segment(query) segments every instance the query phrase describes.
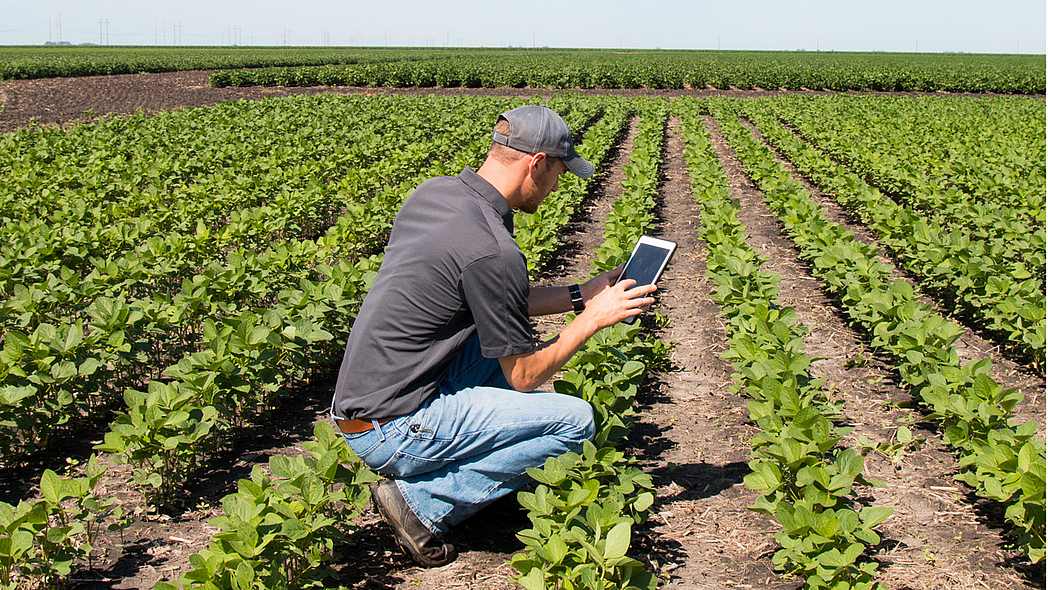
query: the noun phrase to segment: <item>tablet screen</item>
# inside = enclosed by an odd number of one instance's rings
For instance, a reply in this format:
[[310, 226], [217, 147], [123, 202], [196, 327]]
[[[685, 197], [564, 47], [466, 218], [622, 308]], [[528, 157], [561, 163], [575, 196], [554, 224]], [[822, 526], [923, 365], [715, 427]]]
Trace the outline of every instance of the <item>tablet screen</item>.
[[[631, 279], [635, 280], [637, 286], [655, 284], [669, 260], [676, 246], [673, 242], [642, 236], [632, 254], [618, 280]], [[631, 324], [635, 321], [636, 316], [632, 316], [623, 320], [624, 323]]]
[[630, 279], [635, 279], [638, 285], [645, 285], [654, 283], [668, 256], [670, 250], [646, 243], [641, 243], [623, 271], [622, 275], [619, 280]]

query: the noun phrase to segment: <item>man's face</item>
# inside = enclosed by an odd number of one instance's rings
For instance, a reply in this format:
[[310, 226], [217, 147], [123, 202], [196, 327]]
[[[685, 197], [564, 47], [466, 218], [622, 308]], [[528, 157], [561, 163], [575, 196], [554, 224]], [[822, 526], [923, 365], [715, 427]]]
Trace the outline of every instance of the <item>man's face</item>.
[[532, 213], [536, 212], [539, 205], [551, 192], [556, 191], [559, 185], [559, 178], [567, 169], [566, 165], [558, 158], [553, 158], [553, 165], [547, 169], [546, 161], [539, 161], [532, 169], [531, 178], [532, 182], [526, 185], [525, 198], [520, 208], [523, 212]]

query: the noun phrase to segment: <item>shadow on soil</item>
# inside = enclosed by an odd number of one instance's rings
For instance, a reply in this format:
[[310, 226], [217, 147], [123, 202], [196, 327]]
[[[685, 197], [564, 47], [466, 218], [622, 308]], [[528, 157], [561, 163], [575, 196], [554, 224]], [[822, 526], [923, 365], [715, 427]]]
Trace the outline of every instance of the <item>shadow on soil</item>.
[[78, 573], [68, 580], [72, 583], [67, 587], [79, 590], [110, 590], [119, 585], [124, 583], [126, 579], [135, 578], [145, 566], [159, 568], [167, 559], [150, 554], [159, 545], [155, 539], [142, 538], [135, 541], [130, 541], [120, 549], [121, 557], [106, 569], [94, 569]]
[[979, 521], [984, 525], [1000, 534], [1001, 542], [997, 545], [1004, 551], [1013, 552], [1013, 556], [998, 563], [997, 566], [1013, 569], [1025, 582], [1029, 587], [1044, 590], [1046, 586], [1046, 569], [1043, 563], [1033, 564], [1021, 552], [1015, 543], [1015, 537], [1011, 535], [1011, 528], [1005, 517], [1007, 506], [1003, 503], [982, 498], [972, 491], [968, 491], [965, 495], [966, 502], [972, 505]]
[[[671, 464], [649, 471], [658, 487], [674, 484], [682, 490], [673, 495], [658, 498], [651, 509], [651, 513], [657, 513], [661, 506], [678, 501], [691, 500], [715, 496], [741, 482], [749, 469], [745, 463], [737, 462], [724, 465], [716, 465], [705, 463], [696, 463], [680, 465]], [[673, 571], [686, 563], [689, 557], [687, 552], [679, 541], [655, 533], [648, 529], [650, 525], [646, 523], [638, 530], [637, 543], [633, 546], [636, 554], [645, 556], [647, 562], [652, 570], [669, 574], [669, 580], [673, 579]]]
[[742, 482], [749, 469], [745, 462], [735, 462], [724, 465], [717, 465], [706, 463], [671, 464], [650, 471], [656, 485], [661, 487], [674, 484], [682, 490], [673, 495], [661, 497], [657, 500], [653, 510], [664, 504], [682, 501], [693, 500], [715, 496]]

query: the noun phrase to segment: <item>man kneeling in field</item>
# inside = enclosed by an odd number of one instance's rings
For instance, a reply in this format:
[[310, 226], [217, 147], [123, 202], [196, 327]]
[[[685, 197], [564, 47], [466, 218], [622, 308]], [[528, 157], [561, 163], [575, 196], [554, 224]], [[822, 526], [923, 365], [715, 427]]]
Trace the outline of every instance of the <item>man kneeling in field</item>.
[[[639, 313], [652, 302], [653, 285], [634, 287], [633, 280], [614, 284], [620, 270], [605, 273], [578, 285], [530, 288], [524, 256], [513, 238], [513, 209], [534, 213], [567, 170], [583, 178], [591, 176], [595, 168], [576, 153], [570, 130], [560, 116], [544, 106], [523, 106], [499, 115], [488, 156], [476, 172], [467, 167], [456, 177], [433, 178], [417, 188], [398, 212], [376, 281], [362, 304], [349, 336], [332, 401], [332, 416], [354, 452], [371, 468], [389, 477], [371, 488], [377, 509], [393, 530], [400, 545], [418, 564], [429, 567], [446, 564], [457, 556], [453, 546], [440, 540], [450, 528], [527, 481], [525, 470], [578, 447], [595, 433], [590, 404], [572, 396], [532, 391], [546, 381], [599, 330]], [[578, 317], [553, 338], [536, 346], [529, 316], [577, 311]]]

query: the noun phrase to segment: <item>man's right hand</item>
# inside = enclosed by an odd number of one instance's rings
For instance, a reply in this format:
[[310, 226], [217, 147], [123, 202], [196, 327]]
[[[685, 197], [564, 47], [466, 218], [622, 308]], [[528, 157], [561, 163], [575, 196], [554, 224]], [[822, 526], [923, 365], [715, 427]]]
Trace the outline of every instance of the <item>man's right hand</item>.
[[658, 289], [652, 284], [636, 286], [636, 281], [631, 278], [620, 282], [608, 285], [589, 300], [584, 311], [574, 321], [585, 320], [592, 321], [595, 325], [594, 331], [613, 325], [627, 318], [639, 315], [656, 301], [651, 295]]

